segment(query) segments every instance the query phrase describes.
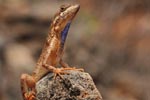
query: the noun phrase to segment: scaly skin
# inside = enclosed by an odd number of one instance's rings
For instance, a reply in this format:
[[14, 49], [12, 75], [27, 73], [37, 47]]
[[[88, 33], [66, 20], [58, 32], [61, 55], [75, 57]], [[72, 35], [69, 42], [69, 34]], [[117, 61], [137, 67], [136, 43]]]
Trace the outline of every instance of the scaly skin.
[[[79, 5], [62, 5], [59, 12], [56, 14], [51, 24], [50, 30], [41, 54], [36, 66], [36, 67], [32, 75], [24, 74], [21, 75], [21, 87], [23, 98], [25, 100], [35, 100], [36, 91], [35, 86], [36, 82], [40, 80], [44, 75], [50, 72], [56, 73], [55, 74], [55, 76], [58, 75], [65, 73], [64, 71], [67, 70], [77, 70], [74, 68], [70, 68], [67, 64], [63, 62], [62, 57], [64, 48], [64, 44], [66, 39], [69, 28], [72, 21], [78, 11], [80, 7]], [[64, 68], [56, 68], [57, 64], [59, 64]], [[79, 70], [81, 69], [76, 69]]]

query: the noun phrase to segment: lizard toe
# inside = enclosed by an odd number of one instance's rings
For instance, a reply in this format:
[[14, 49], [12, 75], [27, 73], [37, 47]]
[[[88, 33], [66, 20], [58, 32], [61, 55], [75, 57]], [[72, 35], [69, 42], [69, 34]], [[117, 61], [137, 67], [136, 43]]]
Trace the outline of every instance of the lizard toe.
[[36, 100], [35, 94], [36, 93], [32, 91], [28, 93], [25, 93], [25, 100]]

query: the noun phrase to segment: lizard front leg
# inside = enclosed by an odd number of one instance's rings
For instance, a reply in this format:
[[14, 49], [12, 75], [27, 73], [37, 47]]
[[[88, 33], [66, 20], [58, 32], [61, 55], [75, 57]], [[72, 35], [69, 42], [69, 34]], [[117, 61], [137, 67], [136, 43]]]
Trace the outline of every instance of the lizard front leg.
[[22, 74], [21, 77], [21, 87], [22, 95], [24, 100], [35, 100], [35, 93], [36, 95], [35, 85], [36, 81], [35, 81], [34, 77], [27, 74]]

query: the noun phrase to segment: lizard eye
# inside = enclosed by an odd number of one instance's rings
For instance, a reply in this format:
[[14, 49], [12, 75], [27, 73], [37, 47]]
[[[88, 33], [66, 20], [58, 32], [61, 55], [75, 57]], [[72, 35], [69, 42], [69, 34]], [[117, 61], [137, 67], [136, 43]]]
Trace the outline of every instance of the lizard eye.
[[65, 6], [61, 6], [60, 9], [61, 13], [62, 12], [67, 8]]
[[66, 5], [62, 5], [60, 8], [60, 11], [63, 12], [64, 11], [72, 5], [69, 4], [64, 4]]

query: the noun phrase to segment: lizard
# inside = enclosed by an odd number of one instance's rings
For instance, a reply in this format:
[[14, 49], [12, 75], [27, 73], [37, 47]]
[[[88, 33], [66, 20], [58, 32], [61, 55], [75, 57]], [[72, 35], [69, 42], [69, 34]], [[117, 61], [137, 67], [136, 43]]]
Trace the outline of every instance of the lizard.
[[[68, 4], [66, 5], [62, 5], [60, 8], [60, 9], [55, 15], [52, 21], [50, 26], [50, 30], [46, 39], [46, 41], [42, 50], [42, 52], [37, 62], [36, 67], [32, 74], [33, 75], [23, 74], [22, 74], [20, 79], [21, 81], [21, 89], [22, 95], [24, 100], [35, 100], [36, 96], [36, 88], [35, 90], [36, 82], [37, 82], [45, 75], [50, 72], [52, 72], [56, 75], [53, 76], [60, 75], [65, 73], [65, 70], [79, 70], [83, 71], [83, 69], [77, 69], [72, 67], [68, 67], [70, 66], [62, 60], [62, 58], [64, 50], [64, 46], [65, 42], [68, 32], [70, 26], [72, 22], [72, 21], [79, 10], [80, 6], [79, 4], [74, 4], [72, 5]], [[63, 67], [61, 68], [56, 68], [57, 64], [59, 64]]]

